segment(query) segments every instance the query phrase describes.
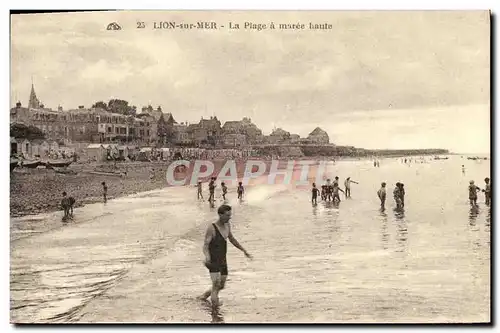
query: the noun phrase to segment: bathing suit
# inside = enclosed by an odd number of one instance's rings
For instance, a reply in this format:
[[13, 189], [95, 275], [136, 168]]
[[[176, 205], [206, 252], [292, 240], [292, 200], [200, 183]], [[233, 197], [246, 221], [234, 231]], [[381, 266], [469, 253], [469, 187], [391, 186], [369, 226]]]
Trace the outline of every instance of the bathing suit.
[[212, 224], [215, 231], [215, 235], [209, 243], [210, 263], [207, 267], [211, 273], [215, 273], [219, 272], [223, 275], [228, 275], [228, 270], [226, 258], [227, 250], [227, 241], [222, 235], [217, 227], [213, 224]]

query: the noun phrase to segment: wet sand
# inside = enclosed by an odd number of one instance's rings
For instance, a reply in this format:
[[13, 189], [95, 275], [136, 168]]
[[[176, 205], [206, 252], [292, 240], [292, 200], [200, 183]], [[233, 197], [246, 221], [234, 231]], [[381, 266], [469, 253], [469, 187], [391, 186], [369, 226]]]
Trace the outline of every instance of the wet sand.
[[[228, 288], [221, 292], [222, 307], [219, 314], [212, 314], [205, 304], [195, 300], [209, 285], [209, 276], [202, 264], [201, 246], [206, 225], [216, 219], [216, 211], [205, 202], [195, 200], [196, 190], [192, 188], [167, 188], [114, 200], [105, 205], [93, 204], [78, 209], [74, 224], [14, 242], [11, 246], [11, 320], [15, 322], [210, 322], [217, 318], [226, 322], [334, 322], [357, 323], [488, 322], [490, 318], [490, 212], [481, 196], [478, 209], [470, 209], [467, 198], [468, 179], [479, 181], [489, 174], [489, 164], [467, 162], [467, 174], [462, 176], [459, 159], [408, 166], [392, 161], [375, 168], [368, 162], [344, 162], [330, 167], [328, 173], [344, 179], [347, 175], [361, 184], [352, 184], [352, 199], [342, 201], [339, 206], [322, 203], [310, 205], [310, 189], [283, 185], [258, 185], [248, 188], [245, 200], [239, 203], [233, 190], [228, 201], [233, 207], [233, 229], [236, 237], [256, 258], [249, 262], [236, 248], [228, 248], [229, 272]], [[407, 193], [405, 213], [395, 212], [392, 200], [388, 199], [386, 212], [379, 211], [376, 194], [380, 181], [388, 181], [390, 191], [395, 181], [404, 181]]]
[[[76, 207], [80, 207], [86, 204], [99, 202], [103, 202], [101, 182], [106, 182], [108, 189], [108, 200], [133, 194], [163, 188], [169, 186], [166, 181], [165, 176], [169, 163], [142, 163], [122, 164], [118, 163], [115, 171], [118, 175], [89, 174], [90, 168], [83, 165], [74, 167], [78, 170], [76, 175], [66, 174], [59, 174], [45, 168], [16, 170], [11, 174], [10, 183], [10, 213], [12, 217], [38, 214], [61, 210], [60, 205], [61, 195], [64, 190], [76, 199]], [[216, 174], [223, 166], [226, 161], [219, 160], [213, 161]], [[239, 162], [237, 172], [240, 178], [244, 171], [244, 165]], [[192, 163], [186, 173], [190, 174], [195, 163]], [[106, 169], [113, 170], [110, 164]], [[118, 174], [127, 172], [122, 177]], [[207, 182], [206, 176], [202, 181]], [[264, 162], [269, 165], [269, 160]]]

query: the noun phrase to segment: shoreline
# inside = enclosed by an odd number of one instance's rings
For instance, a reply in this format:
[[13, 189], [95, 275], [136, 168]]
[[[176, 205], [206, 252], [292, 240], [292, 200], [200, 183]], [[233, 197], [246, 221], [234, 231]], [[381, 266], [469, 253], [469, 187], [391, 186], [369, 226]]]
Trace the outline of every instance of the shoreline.
[[[15, 169], [10, 175], [10, 218], [62, 211], [60, 204], [61, 196], [63, 191], [76, 199], [75, 208], [103, 201], [101, 182], [106, 182], [108, 189], [108, 200], [172, 186], [166, 182], [165, 176], [168, 166], [173, 162], [127, 162], [117, 163], [115, 168], [112, 163], [90, 164], [73, 164], [68, 168], [77, 174], [61, 174], [49, 169], [40, 168], [34, 169]], [[317, 156], [313, 158], [285, 158], [279, 159], [259, 158], [236, 161], [236, 171], [238, 180], [243, 178], [246, 160], [262, 161], [266, 166], [265, 175], [269, 174], [272, 162], [277, 161], [280, 169], [286, 169], [288, 161], [294, 160], [298, 162], [303, 161], [330, 162], [334, 159]], [[374, 158], [350, 157], [335, 158], [335, 162], [372, 161]], [[181, 175], [186, 178], [186, 186], [192, 186], [190, 182], [195, 160], [191, 160], [189, 168]], [[213, 175], [218, 175], [222, 168], [228, 160], [210, 160], [214, 165]], [[209, 176], [200, 178], [201, 182], [208, 182]], [[111, 171], [117, 174], [105, 174]], [[397, 157], [385, 157], [392, 159], [397, 159]], [[204, 192], [208, 189], [204, 188]]]
[[[70, 166], [71, 170], [79, 170], [78, 174], [59, 174], [49, 169], [24, 169], [16, 170], [10, 174], [10, 218], [15, 218], [61, 211], [60, 204], [63, 190], [76, 199], [74, 208], [82, 207], [86, 205], [103, 201], [101, 182], [105, 181], [108, 188], [108, 201], [126, 196], [174, 186], [166, 182], [165, 174], [170, 163], [152, 163], [118, 163], [114, 172], [127, 174], [123, 176], [107, 174], [99, 174], [91, 173], [88, 169], [89, 165], [82, 165]], [[190, 166], [181, 176], [186, 177], [186, 186], [194, 186], [190, 184], [194, 164], [191, 160]], [[218, 175], [227, 160], [212, 160], [214, 167], [213, 174]], [[237, 178], [242, 179], [244, 172], [244, 162], [237, 165]], [[271, 160], [262, 160], [266, 165], [266, 174], [268, 174]], [[204, 183], [209, 182], [209, 176], [199, 178]], [[209, 190], [204, 186], [204, 193]], [[104, 165], [109, 168], [113, 165]]]

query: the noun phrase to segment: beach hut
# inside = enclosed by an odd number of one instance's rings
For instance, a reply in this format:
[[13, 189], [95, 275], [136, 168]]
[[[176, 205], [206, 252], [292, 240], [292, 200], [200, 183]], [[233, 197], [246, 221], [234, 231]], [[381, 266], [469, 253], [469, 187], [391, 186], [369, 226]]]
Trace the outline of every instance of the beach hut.
[[26, 159], [32, 156], [32, 146], [31, 142], [27, 139], [22, 139], [20, 143], [20, 151]]
[[44, 140], [40, 139], [36, 139], [31, 142], [32, 146], [32, 153], [34, 157], [38, 157], [42, 158], [45, 157], [46, 153], [46, 150], [48, 150], [48, 143]]
[[106, 152], [106, 159], [109, 160], [117, 159], [119, 157], [119, 153], [118, 146], [115, 144], [104, 144], [103, 146]]
[[128, 146], [119, 146], [117, 147], [118, 151], [118, 159], [123, 160], [127, 159], [129, 155], [129, 150]]
[[106, 149], [100, 144], [90, 144], [85, 148], [86, 153], [90, 160], [101, 161], [105, 161], [106, 159]]

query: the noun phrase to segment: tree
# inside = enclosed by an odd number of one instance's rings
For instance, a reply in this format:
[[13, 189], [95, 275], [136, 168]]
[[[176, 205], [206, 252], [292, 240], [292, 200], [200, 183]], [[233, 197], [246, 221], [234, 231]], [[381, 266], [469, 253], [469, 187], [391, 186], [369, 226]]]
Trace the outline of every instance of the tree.
[[123, 100], [119, 99], [110, 99], [107, 104], [103, 101], [99, 101], [93, 104], [92, 107], [95, 108], [100, 108], [105, 110], [109, 112], [116, 113], [124, 115], [132, 115], [136, 116], [137, 110], [136, 106], [133, 106], [129, 105], [128, 101]]
[[105, 102], [101, 101], [99, 101], [95, 103], [92, 106], [92, 108], [100, 108], [106, 110], [108, 110], [108, 106]]
[[34, 126], [28, 126], [21, 124], [15, 123], [10, 125], [10, 136], [15, 138], [19, 138], [31, 140], [38, 139], [43, 139], [46, 137], [45, 136], [41, 129], [38, 128]]

